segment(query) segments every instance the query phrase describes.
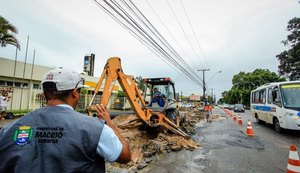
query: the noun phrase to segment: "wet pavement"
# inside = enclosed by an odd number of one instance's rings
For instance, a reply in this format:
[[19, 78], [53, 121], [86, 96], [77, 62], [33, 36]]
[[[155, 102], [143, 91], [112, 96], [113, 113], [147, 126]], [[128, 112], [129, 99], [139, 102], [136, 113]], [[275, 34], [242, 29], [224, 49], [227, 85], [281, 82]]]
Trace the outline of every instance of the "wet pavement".
[[[153, 163], [146, 169], [142, 172], [160, 173], [171, 172], [177, 173], [181, 172], [224, 173], [230, 173], [234, 172], [245, 173], [256, 173], [273, 172], [275, 173], [286, 172], [289, 150], [289, 146], [292, 144], [296, 144], [300, 149], [300, 136], [299, 132], [290, 131], [280, 134], [274, 131], [273, 126], [257, 124], [252, 116], [246, 113], [241, 114], [244, 126], [239, 126], [230, 118], [212, 122], [213, 123], [200, 123], [196, 130], [196, 134], [192, 138], [203, 146], [202, 147], [193, 151], [181, 151], [174, 153], [169, 153], [160, 159]], [[249, 137], [245, 135], [246, 127], [248, 118], [251, 120], [255, 136], [253, 137]], [[216, 109], [214, 113], [222, 114], [221, 110]]]
[[17, 118], [13, 119], [10, 119], [0, 120], [0, 130], [3, 126], [4, 127], [8, 125], [17, 120]]
[[[156, 160], [143, 169], [137, 172], [162, 173], [179, 173], [183, 172], [192, 173], [230, 173], [234, 172], [245, 173], [258, 173], [273, 172], [280, 173], [286, 172], [289, 150], [289, 146], [292, 144], [297, 144], [299, 152], [300, 146], [300, 135], [299, 131], [287, 131], [280, 134], [275, 131], [271, 125], [261, 124], [255, 123], [255, 119], [248, 112], [241, 114], [244, 126], [239, 126], [231, 118], [227, 116], [219, 109], [214, 109], [213, 114], [224, 115], [225, 118], [209, 123], [203, 122], [197, 125], [195, 134], [191, 137], [203, 147], [201, 147], [192, 151], [188, 150], [183, 150], [176, 152], [167, 153]], [[252, 123], [255, 136], [253, 137], [248, 137], [245, 133], [248, 118]], [[9, 120], [0, 121], [0, 127], [11, 123], [17, 119]]]

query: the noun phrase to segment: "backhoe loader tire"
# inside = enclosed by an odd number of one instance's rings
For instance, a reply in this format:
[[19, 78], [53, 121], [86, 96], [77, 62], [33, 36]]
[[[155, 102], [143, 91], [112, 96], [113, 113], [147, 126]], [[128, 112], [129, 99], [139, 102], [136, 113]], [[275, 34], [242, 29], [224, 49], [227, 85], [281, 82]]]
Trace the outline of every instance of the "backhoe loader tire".
[[181, 121], [180, 122], [181, 127], [186, 121], [186, 116], [182, 117]]

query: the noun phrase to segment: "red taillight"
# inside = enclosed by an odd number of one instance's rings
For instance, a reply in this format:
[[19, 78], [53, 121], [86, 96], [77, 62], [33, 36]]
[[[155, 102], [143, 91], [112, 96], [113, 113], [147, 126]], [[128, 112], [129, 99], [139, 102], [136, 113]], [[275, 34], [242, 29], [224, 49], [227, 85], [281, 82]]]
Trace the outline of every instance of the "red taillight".
[[170, 78], [165, 78], [165, 81], [170, 81]]

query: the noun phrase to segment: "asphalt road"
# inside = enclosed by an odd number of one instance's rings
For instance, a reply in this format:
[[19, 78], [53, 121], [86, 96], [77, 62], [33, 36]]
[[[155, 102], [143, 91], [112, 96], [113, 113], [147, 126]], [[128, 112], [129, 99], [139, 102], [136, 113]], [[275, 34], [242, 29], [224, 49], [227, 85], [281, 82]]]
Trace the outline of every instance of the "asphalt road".
[[[219, 109], [214, 109], [212, 114], [220, 114], [229, 118], [209, 123], [201, 123], [196, 129], [196, 134], [192, 136], [193, 139], [203, 146], [202, 147], [193, 151], [181, 150], [183, 151], [168, 153], [158, 160], [148, 165], [149, 166], [140, 171], [142, 172], [161, 173], [179, 173], [183, 172], [192, 173], [267, 173], [282, 173], [286, 172], [290, 144], [296, 144], [300, 152], [300, 131], [286, 131], [280, 134], [275, 131], [271, 125], [261, 124], [257, 124], [254, 117], [247, 112], [241, 114], [243, 122], [243, 126], [239, 126], [233, 120]], [[248, 119], [252, 122], [255, 137], [248, 137], [245, 133]], [[7, 120], [3, 121], [0, 121], [0, 125], [3, 126], [15, 121], [13, 120]]]
[[[193, 151], [181, 151], [174, 153], [169, 153], [160, 159], [149, 165], [145, 172], [159, 173], [170, 172], [174, 173], [179, 172], [226, 173], [280, 173], [286, 172], [290, 144], [296, 144], [299, 152], [300, 148], [300, 131], [286, 131], [280, 134], [275, 131], [271, 125], [261, 124], [257, 124], [254, 117], [252, 116], [246, 110], [246, 113], [242, 113], [243, 126], [239, 126], [230, 118], [223, 120], [200, 124], [197, 128], [196, 133], [192, 138], [202, 145], [202, 147]], [[248, 119], [251, 121], [255, 137], [250, 137], [245, 134]], [[223, 114], [223, 112], [219, 109], [214, 109], [213, 114]]]
[[0, 120], [0, 128], [4, 127], [8, 125], [17, 120], [17, 118], [15, 119], [10, 119]]

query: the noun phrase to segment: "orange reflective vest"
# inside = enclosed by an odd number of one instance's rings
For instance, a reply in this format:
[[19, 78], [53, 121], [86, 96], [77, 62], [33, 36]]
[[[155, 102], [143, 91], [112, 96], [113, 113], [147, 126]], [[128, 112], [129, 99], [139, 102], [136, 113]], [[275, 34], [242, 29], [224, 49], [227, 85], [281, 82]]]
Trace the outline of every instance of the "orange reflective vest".
[[208, 105], [209, 106], [205, 106], [204, 110], [207, 111], [213, 112], [212, 111], [212, 106]]

